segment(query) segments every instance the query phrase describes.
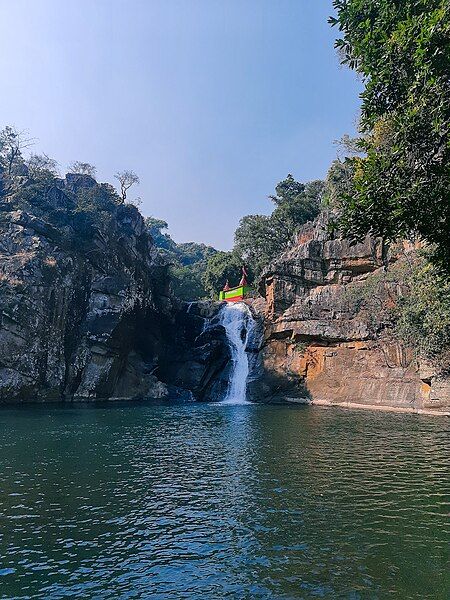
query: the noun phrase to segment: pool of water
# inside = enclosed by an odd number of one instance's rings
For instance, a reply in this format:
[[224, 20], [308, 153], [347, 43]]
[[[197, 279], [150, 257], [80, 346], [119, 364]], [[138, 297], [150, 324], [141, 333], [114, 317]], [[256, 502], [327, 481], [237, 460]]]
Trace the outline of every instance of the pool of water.
[[144, 404], [77, 406], [28, 406], [0, 409], [0, 598], [93, 598], [210, 599], [387, 598], [448, 599], [449, 487], [448, 418], [305, 407], [250, 405]]

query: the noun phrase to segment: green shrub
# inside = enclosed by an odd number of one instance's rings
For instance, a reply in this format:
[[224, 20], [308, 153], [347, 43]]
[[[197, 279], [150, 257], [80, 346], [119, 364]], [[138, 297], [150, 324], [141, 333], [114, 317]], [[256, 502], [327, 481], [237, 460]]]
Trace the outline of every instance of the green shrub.
[[344, 309], [356, 313], [362, 313], [374, 338], [380, 337], [381, 332], [404, 345], [413, 348], [417, 357], [428, 360], [442, 372], [448, 372], [450, 368], [450, 279], [428, 260], [430, 252], [421, 252], [410, 253], [393, 264], [387, 269], [368, 276], [364, 282], [353, 283], [348, 285], [344, 295]]
[[408, 292], [400, 297], [395, 312], [395, 336], [406, 344], [416, 349], [418, 355], [429, 360], [443, 372], [450, 372], [450, 279], [439, 272], [436, 267], [423, 258], [415, 266], [407, 280]]

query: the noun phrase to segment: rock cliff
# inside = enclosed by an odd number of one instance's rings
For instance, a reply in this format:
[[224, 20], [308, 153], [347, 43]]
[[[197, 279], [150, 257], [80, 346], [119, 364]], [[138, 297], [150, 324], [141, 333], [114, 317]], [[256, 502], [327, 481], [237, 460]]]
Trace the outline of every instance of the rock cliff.
[[[198, 400], [218, 400], [224, 395], [230, 368], [230, 352], [218, 318], [219, 302], [178, 303], [171, 294], [167, 266], [158, 255], [137, 208], [122, 203], [113, 189], [85, 175], [68, 174], [63, 180], [53, 176], [34, 181], [25, 175], [16, 187], [0, 185], [0, 402], [79, 400], [156, 397], [176, 394]], [[250, 301], [258, 324], [248, 349], [250, 364], [249, 397], [258, 401], [290, 400], [332, 404], [379, 407], [444, 413], [449, 410], [449, 381], [392, 338], [382, 309], [370, 312], [351, 297], [390, 266], [405, 260], [400, 253], [388, 252], [380, 240], [369, 237], [357, 244], [329, 235], [326, 214], [301, 228], [296, 243], [264, 271], [260, 284], [261, 298]], [[386, 301], [393, 303], [402, 291], [395, 282]]]
[[49, 178], [43, 181], [25, 181], [16, 190], [0, 193], [0, 402], [111, 398], [166, 394], [166, 388], [154, 375], [165, 339], [173, 324], [172, 302], [169, 294], [165, 266], [158, 263], [157, 257], [139, 211], [134, 207], [120, 203], [110, 185], [97, 183], [87, 175], [68, 174], [65, 179]]
[[188, 392], [192, 399], [202, 401], [217, 401], [222, 397], [226, 390], [230, 365], [230, 353], [224, 328], [220, 323], [218, 315], [222, 303], [211, 301], [199, 301], [188, 303], [183, 303], [175, 313], [175, 325], [171, 344], [167, 345], [160, 359], [160, 365], [157, 372], [158, 378], [170, 385], [173, 392], [182, 394]]
[[[265, 270], [260, 283], [260, 291], [266, 302], [256, 301], [252, 304], [265, 317], [265, 333], [261, 353], [265, 374], [259, 383], [260, 393], [274, 399], [283, 396], [326, 404], [383, 407], [403, 410], [444, 412], [450, 409], [450, 382], [428, 365], [418, 361], [410, 348], [406, 348], [391, 338], [383, 318], [383, 311], [368, 313], [352, 301], [352, 295], [384, 269], [388, 262], [393, 263], [402, 259], [400, 255], [387, 251], [380, 240], [368, 236], [360, 243], [352, 244], [349, 240], [332, 237], [328, 232], [326, 215], [322, 215], [313, 223], [307, 223], [300, 231], [296, 241], [287, 252]], [[399, 289], [393, 289], [393, 295], [398, 294]]]

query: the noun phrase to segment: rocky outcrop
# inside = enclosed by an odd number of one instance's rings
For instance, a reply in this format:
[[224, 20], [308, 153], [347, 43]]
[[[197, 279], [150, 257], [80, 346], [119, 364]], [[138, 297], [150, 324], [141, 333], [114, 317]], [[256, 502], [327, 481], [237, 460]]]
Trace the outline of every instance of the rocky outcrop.
[[191, 399], [202, 401], [216, 401], [222, 397], [226, 389], [228, 379], [230, 354], [224, 328], [220, 323], [218, 315], [222, 303], [211, 301], [197, 301], [199, 302], [184, 303], [175, 314], [174, 336], [171, 343], [161, 357], [158, 377], [170, 386], [172, 391], [181, 394], [189, 392]]
[[154, 375], [167, 335], [173, 325], [172, 304], [169, 293], [165, 266], [159, 263], [139, 211], [133, 206], [121, 204], [108, 185], [97, 184], [90, 176], [70, 174], [64, 180], [54, 179], [38, 183], [30, 182], [11, 195], [2, 195], [0, 207], [0, 402], [115, 398], [166, 394], [167, 389]]
[[[87, 175], [68, 174], [64, 180], [49, 176], [33, 182], [24, 174], [15, 189], [9, 184], [0, 188], [0, 402], [79, 400], [179, 396], [203, 401], [221, 399], [226, 389], [230, 366], [230, 351], [218, 314], [220, 302], [177, 303], [172, 297], [167, 268], [156, 251], [137, 208], [123, 204], [109, 185], [99, 184]], [[258, 325], [247, 349], [250, 366], [248, 392], [251, 400], [290, 400], [332, 404], [377, 407], [443, 413], [449, 410], [449, 381], [430, 365], [417, 361], [410, 349], [403, 347], [389, 335], [389, 324], [384, 322], [383, 310], [363, 311], [349, 294], [375, 280], [387, 264], [402, 261], [398, 254], [388, 253], [380, 240], [369, 237], [357, 244], [329, 235], [325, 214], [318, 219], [302, 228], [295, 244], [263, 273], [260, 286], [261, 298], [250, 301]], [[393, 286], [392, 301], [402, 291]]]
[[332, 237], [328, 232], [326, 214], [302, 227], [295, 244], [263, 273], [259, 289], [266, 302], [255, 301], [254, 306], [265, 318], [265, 334], [261, 352], [265, 373], [259, 384], [263, 393], [273, 399], [283, 396], [326, 404], [383, 407], [403, 410], [446, 412], [450, 406], [449, 382], [427, 365], [418, 363], [410, 349], [403, 347], [389, 336], [383, 320], [383, 311], [369, 313], [359, 308], [350, 295], [385, 269], [386, 263], [402, 259], [397, 255], [388, 253], [381, 240], [368, 236], [361, 242], [352, 244], [349, 240]]

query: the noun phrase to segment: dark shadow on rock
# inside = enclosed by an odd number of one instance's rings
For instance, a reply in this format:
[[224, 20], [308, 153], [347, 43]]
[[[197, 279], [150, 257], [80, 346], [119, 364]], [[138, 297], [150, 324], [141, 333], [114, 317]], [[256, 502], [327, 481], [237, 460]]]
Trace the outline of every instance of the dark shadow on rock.
[[156, 374], [160, 380], [177, 388], [191, 392], [195, 400], [202, 401], [218, 401], [225, 393], [228, 379], [230, 355], [224, 328], [219, 324], [218, 315], [220, 303], [209, 301], [201, 301], [183, 304], [175, 317], [172, 342], [162, 354]]

